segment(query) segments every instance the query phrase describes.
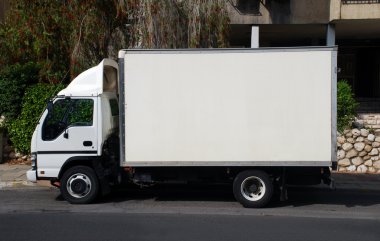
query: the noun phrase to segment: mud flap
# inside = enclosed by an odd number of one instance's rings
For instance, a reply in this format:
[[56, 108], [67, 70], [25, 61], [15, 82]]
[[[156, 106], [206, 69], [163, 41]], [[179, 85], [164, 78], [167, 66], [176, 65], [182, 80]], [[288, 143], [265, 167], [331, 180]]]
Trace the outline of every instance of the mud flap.
[[102, 196], [109, 194], [111, 191], [111, 190], [108, 179], [107, 178], [104, 174], [105, 172], [104, 168], [102, 166], [99, 161], [95, 160], [93, 160], [92, 163], [94, 169], [99, 181], [100, 187], [101, 192]]
[[280, 201], [284, 201], [288, 200], [287, 187], [286, 183], [286, 179], [287, 173], [286, 174], [286, 170], [285, 166], [282, 170], [280, 186]]

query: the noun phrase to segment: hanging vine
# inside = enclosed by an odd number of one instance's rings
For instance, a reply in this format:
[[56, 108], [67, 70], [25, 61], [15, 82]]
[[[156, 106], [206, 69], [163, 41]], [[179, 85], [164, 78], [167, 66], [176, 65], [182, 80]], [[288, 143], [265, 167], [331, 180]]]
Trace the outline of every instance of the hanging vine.
[[116, 56], [117, 50], [127, 46], [126, 39], [125, 15], [120, 12], [120, 2], [107, 0], [68, 0], [62, 1], [40, 0], [13, 0], [5, 22], [0, 25], [0, 63], [9, 65], [17, 63], [33, 62], [41, 66], [40, 77], [42, 81], [51, 83], [68, 82], [85, 69], [96, 64], [104, 58]]
[[127, 10], [121, 12], [127, 14], [130, 22], [129, 35], [130, 38], [129, 47], [154, 48], [205, 48], [228, 47], [229, 19], [226, 7], [226, 1], [222, 0], [172, 0], [168, 1], [150, 0], [131, 0], [127, 1], [119, 1], [120, 7]]
[[226, 8], [227, 0], [68, 0], [62, 1], [40, 0], [13, 0], [6, 21], [0, 25], [0, 65], [11, 65], [15, 63], [26, 63], [31, 61], [41, 66], [40, 80], [49, 83], [68, 82], [85, 69], [96, 64], [104, 58], [111, 57], [116, 58], [118, 49], [127, 48], [205, 48], [228, 47], [229, 20]]

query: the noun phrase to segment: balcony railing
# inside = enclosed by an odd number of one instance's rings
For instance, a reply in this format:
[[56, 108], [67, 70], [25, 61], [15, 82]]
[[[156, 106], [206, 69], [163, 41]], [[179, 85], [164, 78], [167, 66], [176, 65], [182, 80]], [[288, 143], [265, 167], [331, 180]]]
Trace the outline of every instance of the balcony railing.
[[380, 0], [342, 0], [342, 3], [345, 4], [376, 4], [380, 3]]

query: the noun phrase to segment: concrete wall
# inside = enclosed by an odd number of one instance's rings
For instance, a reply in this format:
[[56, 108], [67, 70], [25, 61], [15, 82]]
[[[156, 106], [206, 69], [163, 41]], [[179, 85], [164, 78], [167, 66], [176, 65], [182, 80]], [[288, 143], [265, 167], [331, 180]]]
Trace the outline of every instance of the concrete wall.
[[228, 10], [230, 14], [231, 24], [295, 24], [318, 23], [329, 23], [329, 18], [330, 0], [252, 0], [261, 2], [257, 5], [257, 9], [251, 9], [251, 13], [248, 9], [244, 8], [244, 0], [233, 0], [228, 2]]
[[329, 18], [330, 0], [301, 0], [303, 1], [295, 0], [291, 1], [291, 23], [299, 24], [310, 23], [324, 23], [328, 22]]
[[330, 8], [331, 10], [330, 19], [331, 21], [339, 19], [379, 19], [380, 17], [380, 4], [368, 4], [364, 3], [358, 4], [343, 4], [341, 0], [331, 0]]
[[380, 3], [375, 3], [371, 4], [358, 2], [354, 4], [345, 4], [340, 0], [230, 0], [227, 4], [228, 11], [231, 19], [231, 24], [326, 24], [334, 20], [347, 19], [380, 19]]
[[231, 23], [232, 24], [266, 24], [271, 23], [270, 13], [269, 12], [268, 8], [266, 8], [264, 4], [260, 2], [258, 6], [257, 11], [256, 10], [250, 11], [244, 6], [239, 5], [241, 1], [237, 0], [231, 0], [233, 1], [228, 1], [227, 5], [227, 9], [230, 17]]

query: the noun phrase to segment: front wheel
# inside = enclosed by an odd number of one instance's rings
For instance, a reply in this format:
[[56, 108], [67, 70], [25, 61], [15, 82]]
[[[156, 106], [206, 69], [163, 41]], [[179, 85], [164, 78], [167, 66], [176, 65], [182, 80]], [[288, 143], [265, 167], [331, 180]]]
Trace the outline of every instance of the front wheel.
[[97, 196], [99, 192], [99, 183], [96, 174], [92, 168], [85, 166], [75, 166], [68, 169], [63, 175], [61, 182], [60, 190], [62, 195], [64, 199], [73, 204], [86, 204], [92, 202]]
[[233, 184], [233, 192], [236, 199], [238, 201], [245, 207], [250, 208], [257, 208], [264, 207], [270, 200], [273, 194], [273, 183], [267, 173], [263, 171], [257, 170], [247, 170], [238, 174], [235, 178]]

